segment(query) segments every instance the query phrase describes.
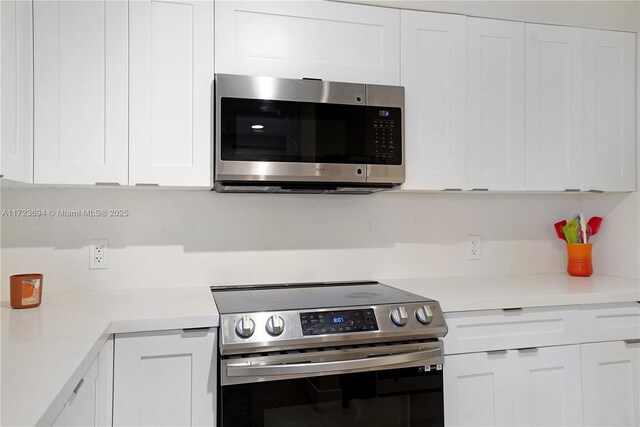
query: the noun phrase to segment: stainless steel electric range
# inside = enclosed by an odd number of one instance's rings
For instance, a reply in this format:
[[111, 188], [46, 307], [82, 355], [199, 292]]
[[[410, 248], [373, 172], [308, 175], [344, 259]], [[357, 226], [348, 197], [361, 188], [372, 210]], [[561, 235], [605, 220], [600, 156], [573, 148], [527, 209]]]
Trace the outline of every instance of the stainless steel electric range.
[[306, 283], [248, 286], [211, 287], [220, 315], [219, 352], [218, 427], [270, 427], [365, 426], [369, 427], [444, 426], [442, 383], [443, 352], [441, 339], [448, 330], [438, 302], [373, 281], [332, 283]]

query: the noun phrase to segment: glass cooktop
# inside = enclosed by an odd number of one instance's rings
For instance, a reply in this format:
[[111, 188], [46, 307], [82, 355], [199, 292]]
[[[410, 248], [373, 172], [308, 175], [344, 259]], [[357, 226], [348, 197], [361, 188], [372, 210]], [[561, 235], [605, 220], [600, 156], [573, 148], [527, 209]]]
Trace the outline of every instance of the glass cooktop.
[[413, 303], [432, 300], [373, 281], [355, 282], [301, 283], [264, 285], [245, 285], [222, 287], [211, 287], [214, 299], [221, 314], [290, 310], [361, 306], [370, 306], [388, 304]]

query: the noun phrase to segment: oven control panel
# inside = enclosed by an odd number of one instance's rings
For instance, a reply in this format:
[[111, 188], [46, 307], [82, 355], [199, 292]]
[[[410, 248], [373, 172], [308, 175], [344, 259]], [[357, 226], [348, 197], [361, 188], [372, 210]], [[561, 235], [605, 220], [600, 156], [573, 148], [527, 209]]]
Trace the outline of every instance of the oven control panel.
[[434, 301], [425, 301], [393, 304], [327, 308], [307, 308], [295, 310], [225, 313], [220, 315], [219, 336], [219, 347], [221, 355], [230, 355], [269, 351], [338, 346], [366, 343], [396, 341], [410, 339], [434, 339], [444, 336], [447, 331], [446, 322], [438, 303]]
[[335, 334], [379, 330], [375, 315], [373, 308], [333, 311], [303, 312], [299, 314], [303, 336], [316, 335]]

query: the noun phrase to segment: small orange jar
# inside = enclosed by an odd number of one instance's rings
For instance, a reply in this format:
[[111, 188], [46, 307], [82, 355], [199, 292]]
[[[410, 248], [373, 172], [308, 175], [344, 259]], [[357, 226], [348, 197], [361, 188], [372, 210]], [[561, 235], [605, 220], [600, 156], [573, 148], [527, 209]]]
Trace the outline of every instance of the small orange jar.
[[42, 299], [43, 274], [31, 273], [29, 274], [10, 275], [10, 304], [12, 308], [18, 309], [38, 307], [41, 303]]
[[567, 243], [568, 260], [567, 271], [571, 276], [579, 276], [588, 277], [593, 273], [592, 260], [592, 244], [588, 243], [585, 244], [581, 243]]

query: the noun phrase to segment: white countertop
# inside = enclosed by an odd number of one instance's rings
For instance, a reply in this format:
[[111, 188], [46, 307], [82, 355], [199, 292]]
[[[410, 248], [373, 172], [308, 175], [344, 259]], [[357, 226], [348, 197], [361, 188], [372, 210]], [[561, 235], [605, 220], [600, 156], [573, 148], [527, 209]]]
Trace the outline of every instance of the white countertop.
[[[36, 309], [12, 310], [7, 302], [2, 302], [1, 313], [1, 397], [1, 425], [43, 425], [52, 423], [64, 404], [67, 396], [89, 367], [110, 334], [120, 333], [218, 326], [219, 318], [209, 287], [186, 288], [84, 292], [45, 293], [42, 305]], [[603, 276], [584, 278], [571, 277], [564, 274], [540, 274], [532, 275], [381, 280], [383, 283], [439, 301], [444, 312], [496, 309], [514, 307], [531, 307], [640, 301], [640, 280]]]
[[42, 305], [38, 308], [18, 310], [11, 309], [8, 301], [3, 301], [1, 308], [1, 426], [51, 424], [66, 401], [64, 390], [72, 390], [98, 354], [110, 334], [120, 333], [218, 326], [219, 316], [209, 288], [204, 287], [188, 288], [51, 293], [44, 292]]
[[640, 280], [598, 275], [587, 277], [572, 277], [565, 274], [537, 274], [533, 275], [522, 275], [444, 278], [380, 280], [381, 282], [400, 289], [439, 301], [443, 312], [448, 312], [513, 308], [535, 307], [640, 301]]

